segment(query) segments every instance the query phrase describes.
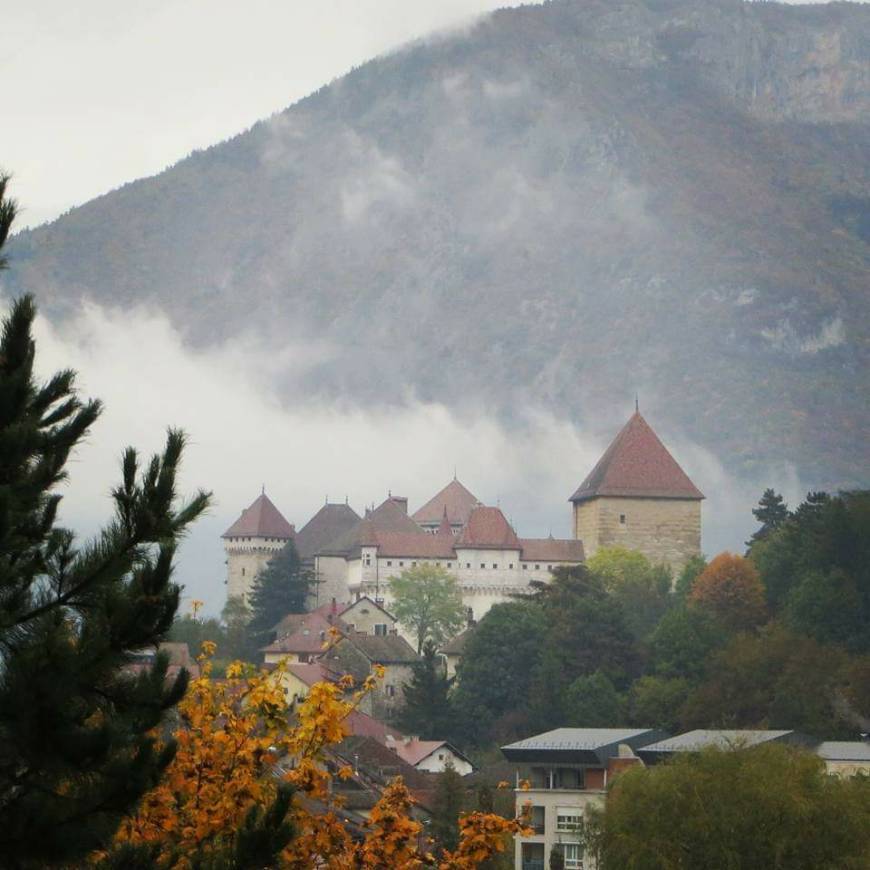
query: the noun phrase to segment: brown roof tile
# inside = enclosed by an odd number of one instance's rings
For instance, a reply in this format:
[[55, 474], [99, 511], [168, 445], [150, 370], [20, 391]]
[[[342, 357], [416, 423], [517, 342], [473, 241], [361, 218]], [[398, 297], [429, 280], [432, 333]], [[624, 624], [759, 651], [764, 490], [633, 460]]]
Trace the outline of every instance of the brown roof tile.
[[442, 647], [440, 648], [439, 652], [446, 655], [462, 655], [464, 649], [476, 626], [471, 625], [459, 634], [455, 636]]
[[480, 502], [464, 485], [454, 478], [453, 480], [413, 514], [412, 518], [418, 523], [433, 524], [440, 521], [446, 508], [448, 521], [452, 525], [465, 525], [472, 511]]
[[290, 539], [295, 536], [295, 528], [289, 523], [266, 495], [262, 493], [240, 516], [221, 537], [227, 538], [240, 537], [268, 537], [282, 539]]
[[405, 508], [406, 500], [391, 496], [373, 511], [368, 511], [365, 517], [321, 550], [322, 554], [347, 555], [358, 553], [361, 546], [377, 546], [377, 533], [382, 532], [397, 532], [419, 534], [426, 534], [408, 515]]
[[585, 559], [583, 542], [579, 540], [557, 539], [550, 537], [545, 539], [520, 539], [522, 550], [521, 558], [526, 561], [532, 560], [539, 561], [562, 562], [581, 562]]
[[350, 644], [365, 655], [374, 664], [412, 664], [419, 661], [419, 656], [404, 638], [396, 634], [390, 634], [383, 636], [360, 634], [352, 634], [343, 641]]
[[640, 413], [636, 412], [615, 438], [597, 464], [569, 500], [576, 502], [600, 496], [671, 498], [699, 500], [705, 498], [678, 464]]
[[300, 615], [301, 619], [294, 622], [294, 626], [291, 632], [280, 637], [260, 651], [267, 653], [275, 654], [286, 653], [318, 653], [324, 651], [324, 645], [330, 636], [330, 629], [336, 628], [340, 631], [347, 631], [347, 627], [338, 620], [331, 620], [323, 614], [317, 611]]
[[438, 534], [432, 534], [420, 531], [416, 533], [390, 532], [376, 532], [374, 543], [378, 548], [378, 557], [435, 558], [441, 558], [449, 560], [455, 558], [454, 548], [455, 536], [450, 532], [448, 537]]
[[459, 537], [456, 547], [501, 549], [511, 549], [520, 550], [521, 546], [516, 534], [499, 508], [493, 507], [478, 506], [472, 512], [464, 529]]
[[360, 518], [353, 509], [346, 504], [333, 504], [327, 503], [296, 533], [295, 544], [301, 559], [306, 560], [312, 559], [315, 554], [358, 523]]

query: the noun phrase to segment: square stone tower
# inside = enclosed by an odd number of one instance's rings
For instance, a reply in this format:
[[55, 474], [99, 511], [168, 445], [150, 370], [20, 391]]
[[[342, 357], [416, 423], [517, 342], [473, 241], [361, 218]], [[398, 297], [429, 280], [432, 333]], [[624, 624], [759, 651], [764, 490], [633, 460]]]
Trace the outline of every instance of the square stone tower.
[[676, 461], [640, 413], [636, 411], [571, 498], [573, 505], [573, 531], [575, 537], [582, 540], [587, 557], [605, 547], [620, 547], [639, 551], [654, 563], [666, 563], [677, 573], [690, 557], [700, 554], [701, 540], [701, 501], [705, 498]]
[[238, 597], [246, 600], [256, 576], [274, 555], [284, 547], [295, 535], [295, 529], [263, 492], [242, 514], [222, 536], [227, 560], [227, 598]]

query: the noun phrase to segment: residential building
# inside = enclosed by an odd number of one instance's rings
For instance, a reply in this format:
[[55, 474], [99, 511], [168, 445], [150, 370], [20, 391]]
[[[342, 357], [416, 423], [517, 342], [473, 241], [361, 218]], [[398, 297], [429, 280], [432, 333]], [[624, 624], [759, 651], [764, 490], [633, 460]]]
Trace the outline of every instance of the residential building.
[[456, 675], [458, 666], [464, 653], [465, 647], [475, 627], [474, 622], [466, 628], [466, 629], [442, 646], [439, 652], [445, 663], [445, 673], [448, 679], [453, 679]]
[[441, 740], [421, 740], [415, 737], [404, 737], [400, 741], [388, 736], [386, 745], [392, 749], [406, 762], [418, 770], [433, 773], [439, 773], [450, 767], [463, 776], [472, 773], [474, 769], [473, 763], [456, 747], [447, 741]]
[[583, 541], [587, 558], [606, 547], [619, 547], [640, 551], [654, 563], [666, 563], [677, 573], [689, 559], [701, 553], [701, 502], [704, 497], [673, 457], [641, 414], [636, 411], [616, 437], [596, 465], [572, 495], [575, 538]]
[[675, 753], [697, 752], [710, 747], [729, 749], [747, 748], [769, 743], [779, 743], [813, 749], [819, 742], [797, 731], [791, 730], [733, 729], [698, 729], [647, 744], [638, 750], [638, 754], [646, 764], [654, 764], [669, 757]]
[[331, 618], [319, 609], [305, 614], [292, 614], [282, 620], [278, 625], [290, 630], [280, 636], [272, 643], [261, 649], [265, 664], [276, 664], [281, 661], [303, 664], [313, 662], [321, 656], [333, 640], [336, 632], [340, 634], [347, 633], [347, 627], [339, 620]]
[[554, 847], [562, 852], [566, 870], [591, 870], [593, 863], [584, 856], [580, 833], [582, 822], [588, 807], [603, 803], [608, 782], [625, 769], [641, 762], [635, 753], [643, 746], [660, 740], [664, 735], [658, 730], [615, 728], [560, 728], [502, 747], [502, 752], [508, 760], [517, 764], [516, 781], [516, 809], [518, 814], [527, 813], [532, 829], [531, 836], [515, 838], [515, 870], [545, 870], [549, 865], [549, 856]]
[[826, 741], [819, 744], [815, 751], [824, 761], [828, 772], [841, 776], [851, 776], [859, 774], [870, 776], [870, 743], [866, 739], [862, 741]]
[[132, 654], [130, 660], [124, 669], [129, 673], [139, 673], [150, 670], [154, 665], [158, 652], [164, 654], [168, 657], [167, 680], [174, 680], [182, 669], [186, 670], [192, 679], [197, 679], [200, 675], [200, 668], [198, 662], [191, 654], [187, 642], [172, 642], [166, 641], [159, 644], [156, 648], [150, 647]]
[[378, 665], [384, 668], [384, 677], [377, 680], [371, 695], [372, 714], [377, 718], [390, 718], [400, 710], [404, 703], [403, 688], [412, 678], [414, 665], [419, 661], [419, 656], [403, 637], [395, 633], [384, 636], [354, 634], [341, 637], [322, 655], [321, 660], [332, 670], [338, 673], [351, 675], [357, 684], [361, 684], [367, 677], [375, 673]]
[[222, 537], [226, 555], [227, 575], [227, 597], [247, 600], [255, 578], [273, 556], [285, 546], [295, 535], [295, 529], [284, 517], [263, 491], [260, 495], [225, 532]]

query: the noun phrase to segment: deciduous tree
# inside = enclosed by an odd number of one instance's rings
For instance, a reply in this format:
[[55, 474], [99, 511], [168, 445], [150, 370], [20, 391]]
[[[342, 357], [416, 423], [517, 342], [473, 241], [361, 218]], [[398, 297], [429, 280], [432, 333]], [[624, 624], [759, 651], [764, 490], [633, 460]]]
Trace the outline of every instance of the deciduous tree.
[[597, 854], [601, 870], [623, 870], [630, 867], [651, 870], [755, 870], [759, 868], [805, 869], [865, 867], [870, 851], [870, 780], [864, 778], [842, 779], [826, 776], [823, 762], [813, 754], [774, 744], [741, 750], [715, 749], [679, 756], [672, 761], [647, 768], [633, 767], [614, 781], [603, 809], [593, 816], [595, 822], [588, 831], [590, 851]]
[[438, 647], [458, 632], [464, 622], [466, 613], [456, 578], [441, 566], [428, 564], [421, 564], [405, 570], [397, 577], [390, 578], [389, 587], [393, 601], [392, 610], [399, 622], [417, 639], [417, 652], [421, 653], [426, 642], [431, 641]]
[[699, 606], [713, 615], [724, 625], [733, 630], [742, 630], [754, 627], [764, 621], [766, 614], [764, 589], [757, 570], [751, 561], [738, 555], [725, 552], [715, 557], [696, 580], [688, 599], [691, 604]]

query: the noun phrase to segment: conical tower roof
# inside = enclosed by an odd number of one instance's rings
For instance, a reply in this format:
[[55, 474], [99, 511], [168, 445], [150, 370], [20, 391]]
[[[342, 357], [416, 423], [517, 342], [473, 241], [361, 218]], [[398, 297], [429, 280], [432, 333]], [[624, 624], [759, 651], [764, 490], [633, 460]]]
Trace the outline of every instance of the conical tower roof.
[[699, 500], [704, 497], [676, 461], [640, 413], [636, 411], [610, 445], [602, 457], [571, 498], [573, 503], [601, 496], [663, 498]]
[[263, 492], [240, 516], [223, 535], [224, 538], [243, 537], [266, 537], [282, 539], [291, 539], [295, 533], [294, 527], [288, 522], [277, 508]]

